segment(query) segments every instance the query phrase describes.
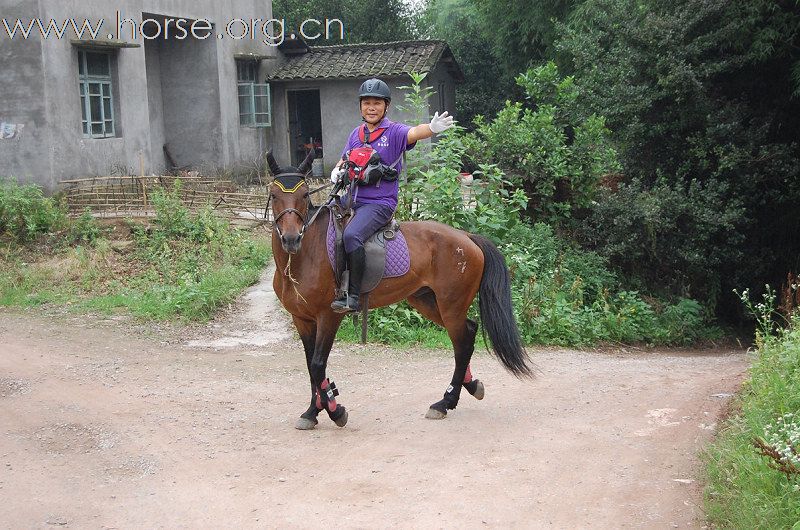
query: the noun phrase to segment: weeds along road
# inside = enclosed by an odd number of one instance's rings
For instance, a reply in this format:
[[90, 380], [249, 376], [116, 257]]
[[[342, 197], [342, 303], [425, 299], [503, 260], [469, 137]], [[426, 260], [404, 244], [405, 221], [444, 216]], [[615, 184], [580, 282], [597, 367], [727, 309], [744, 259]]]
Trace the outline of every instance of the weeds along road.
[[720, 414], [745, 374], [749, 360], [741, 350], [584, 352], [554, 349], [529, 350], [540, 372], [534, 382], [517, 381], [484, 352], [473, 359], [473, 371], [486, 385], [486, 398], [479, 403], [465, 392], [458, 409], [441, 422], [423, 419], [429, 405], [440, 398], [452, 374], [452, 354], [442, 351], [402, 351], [380, 346], [336, 345], [329, 361], [330, 375], [342, 392], [340, 399], [350, 412], [349, 424], [341, 430], [324, 416], [314, 432], [295, 431], [293, 422], [307, 407], [310, 391], [302, 350], [263, 281], [216, 322], [190, 329], [142, 327], [126, 320], [0, 311], [0, 522], [10, 528], [62, 526], [80, 528], [316, 527], [322, 521], [340, 527], [384, 527], [649, 528], [700, 528], [702, 524], [699, 452], [712, 437]]

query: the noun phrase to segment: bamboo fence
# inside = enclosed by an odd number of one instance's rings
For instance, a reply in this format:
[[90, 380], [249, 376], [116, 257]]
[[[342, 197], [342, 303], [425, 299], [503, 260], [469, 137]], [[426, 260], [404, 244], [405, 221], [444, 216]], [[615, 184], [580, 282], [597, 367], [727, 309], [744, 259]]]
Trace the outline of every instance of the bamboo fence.
[[[271, 222], [272, 212], [266, 210], [270, 179], [263, 185], [241, 186], [229, 180], [218, 180], [198, 175], [165, 176], [113, 176], [93, 177], [61, 181], [70, 213], [76, 215], [88, 210], [98, 217], [149, 217], [155, 214], [152, 203], [152, 195], [156, 190], [173, 191], [177, 181], [181, 180], [179, 196], [183, 204], [190, 210], [197, 210], [209, 205], [221, 215], [237, 220], [249, 221], [259, 224]], [[327, 198], [327, 189], [314, 194], [312, 200], [318, 205]], [[308, 179], [310, 188], [315, 189], [325, 183], [324, 179]]]

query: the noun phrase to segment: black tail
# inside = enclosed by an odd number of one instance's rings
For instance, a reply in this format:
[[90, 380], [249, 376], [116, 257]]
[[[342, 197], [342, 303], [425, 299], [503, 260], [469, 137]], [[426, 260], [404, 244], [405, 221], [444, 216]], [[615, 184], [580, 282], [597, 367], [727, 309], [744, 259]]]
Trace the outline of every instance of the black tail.
[[479, 311], [484, 330], [484, 337], [487, 333], [494, 353], [506, 368], [517, 377], [532, 376], [532, 372], [527, 354], [524, 349], [513, 311], [510, 284], [510, 276], [504, 257], [491, 241], [479, 235], [470, 234], [470, 239], [479, 246], [484, 255], [484, 268], [479, 291]]

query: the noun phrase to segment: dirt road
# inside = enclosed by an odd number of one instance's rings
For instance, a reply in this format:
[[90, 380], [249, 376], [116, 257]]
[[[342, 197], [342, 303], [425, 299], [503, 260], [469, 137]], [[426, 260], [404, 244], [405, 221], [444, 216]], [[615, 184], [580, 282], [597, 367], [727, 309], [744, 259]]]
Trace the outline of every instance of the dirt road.
[[475, 356], [472, 370], [486, 385], [486, 398], [479, 402], [464, 392], [459, 408], [442, 421], [427, 420], [422, 416], [448, 385], [452, 367], [450, 352], [400, 351], [378, 346], [335, 346], [329, 372], [350, 412], [349, 424], [341, 430], [324, 417], [315, 431], [301, 432], [292, 427], [310, 397], [300, 344], [287, 330], [285, 317], [273, 307], [268, 286], [261, 283], [219, 321], [189, 330], [142, 328], [124, 320], [0, 312], [0, 526], [11, 528], [53, 528], [357, 527], [448, 528], [460, 526], [496, 528], [701, 528], [702, 522], [698, 451], [712, 438], [718, 415], [745, 374], [748, 358], [741, 351], [621, 351], [606, 353], [554, 350], [530, 351], [541, 373], [534, 382], [518, 382], [485, 353]]

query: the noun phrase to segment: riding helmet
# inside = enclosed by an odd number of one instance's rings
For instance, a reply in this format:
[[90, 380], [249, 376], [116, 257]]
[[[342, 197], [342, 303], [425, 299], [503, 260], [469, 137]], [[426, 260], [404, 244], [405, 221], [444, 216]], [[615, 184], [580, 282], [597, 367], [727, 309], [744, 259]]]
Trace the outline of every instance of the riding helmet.
[[384, 99], [387, 103], [391, 102], [391, 92], [389, 86], [383, 81], [377, 78], [373, 78], [362, 83], [359, 92], [359, 100], [364, 97], [376, 97]]

